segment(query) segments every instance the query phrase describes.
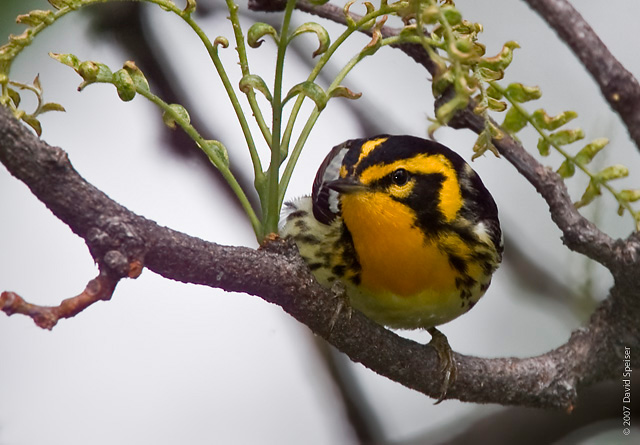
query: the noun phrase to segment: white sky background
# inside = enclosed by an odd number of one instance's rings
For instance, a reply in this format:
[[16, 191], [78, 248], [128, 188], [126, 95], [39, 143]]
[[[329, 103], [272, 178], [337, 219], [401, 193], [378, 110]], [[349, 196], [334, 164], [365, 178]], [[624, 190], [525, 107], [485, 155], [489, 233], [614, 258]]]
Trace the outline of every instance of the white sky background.
[[[255, 297], [172, 282], [145, 270], [139, 279], [121, 281], [112, 301], [99, 303], [72, 319], [63, 321], [51, 332], [41, 330], [25, 317], [0, 315], [0, 445], [63, 444], [354, 443], [309, 330], [275, 307]], [[43, 116], [44, 140], [65, 149], [79, 174], [126, 207], [171, 228], [223, 244], [255, 246], [255, 239], [243, 214], [229, 206], [198, 160], [182, 161], [160, 148], [165, 141], [159, 112], [141, 97], [123, 104], [111, 86], [95, 85], [78, 94], [79, 76], [46, 56], [47, 52], [69, 52], [119, 68], [127, 57], [108, 43], [87, 35], [87, 17], [73, 13], [44, 34], [19, 58], [11, 77], [27, 82], [40, 72], [46, 99], [62, 103], [68, 111]], [[598, 89], [561, 42], [523, 2], [458, 0], [457, 5], [467, 19], [483, 23], [488, 55], [496, 54], [507, 39], [520, 42], [506, 80], [540, 85], [545, 95], [528, 109], [545, 108], [551, 115], [570, 108], [581, 114], [577, 122], [589, 139], [605, 136], [611, 139], [605, 164], [624, 163], [631, 169], [631, 177], [615, 184], [620, 188], [640, 187], [640, 161], [622, 125], [601, 98]], [[0, 177], [0, 290], [12, 290], [34, 303], [53, 305], [80, 292], [97, 271], [85, 245], [2, 167]], [[352, 110], [371, 113], [384, 132], [424, 136], [433, 107], [426, 72], [398, 51], [388, 49], [358, 67], [343, 84], [365, 95], [352, 109], [341, 98], [331, 102], [314, 129], [288, 191], [291, 197], [308, 193], [317, 167], [332, 146], [361, 134]], [[508, 265], [497, 272], [491, 289], [476, 309], [442, 328], [456, 351], [482, 356], [527, 356], [542, 353], [565, 342], [581, 321], [568, 306], [548, 298], [537, 298], [512, 280]], [[506, 161], [489, 155], [472, 163], [497, 200], [505, 233], [518, 241], [548, 272], [574, 290], [583, 284], [587, 264], [583, 257], [566, 251], [539, 195]], [[442, 439], [500, 408], [447, 401], [435, 407], [432, 400], [354, 364], [352, 368], [388, 440], [406, 440], [421, 435]], [[159, 41], [159, 48], [171, 55], [200, 116], [216, 116], [212, 128], [221, 133], [235, 163], [247, 162], [240, 132], [202, 47], [176, 17], [151, 7], [146, 20]], [[640, 14], [640, 3], [624, 2], [624, 15], [598, 2], [575, 2], [577, 7], [627, 69], [640, 76], [636, 42], [629, 38]], [[631, 218], [616, 216], [614, 201], [605, 194], [587, 214], [597, 209], [600, 223], [611, 235], [625, 237], [632, 228]], [[274, 59], [273, 45], [267, 41], [259, 50], [249, 49], [253, 69], [271, 83]], [[444, 129], [435, 137], [470, 160], [474, 134]], [[223, 12], [199, 21], [210, 37], [232, 34]], [[306, 77], [306, 64], [292, 52], [286, 62], [287, 83], [291, 85]], [[594, 295], [603, 297], [611, 281], [605, 271], [595, 267]], [[232, 48], [223, 51], [234, 85], [239, 80]], [[367, 42], [360, 36], [337, 58], [345, 61]], [[586, 183], [579, 175], [568, 183], [577, 200]], [[26, 2], [20, 12], [49, 7], [45, 0]], [[529, 132], [521, 137], [528, 149], [535, 150], [536, 136]], [[420, 332], [403, 334], [427, 343], [429, 336]], [[298, 12], [293, 19], [299, 25], [311, 17]], [[561, 161], [552, 156], [543, 163], [557, 167]], [[307, 35], [309, 52], [302, 57], [309, 57], [316, 44]], [[326, 25], [335, 39], [339, 27]], [[2, 42], [8, 32], [0, 28]]]

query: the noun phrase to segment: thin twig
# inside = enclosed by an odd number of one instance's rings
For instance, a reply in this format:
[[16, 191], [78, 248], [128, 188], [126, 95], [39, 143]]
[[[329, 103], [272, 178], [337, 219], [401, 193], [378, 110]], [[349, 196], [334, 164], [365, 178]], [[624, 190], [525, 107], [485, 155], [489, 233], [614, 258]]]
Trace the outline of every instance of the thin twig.
[[636, 145], [640, 150], [640, 85], [637, 80], [614, 56], [590, 26], [573, 6], [566, 0], [525, 0], [556, 32], [560, 38], [567, 44], [592, 76], [600, 88], [604, 97], [615, 111], [619, 114]]
[[100, 273], [97, 277], [91, 280], [87, 285], [83, 292], [76, 296], [64, 300], [57, 306], [42, 306], [29, 303], [16, 293], [8, 291], [0, 293], [0, 310], [9, 316], [16, 314], [21, 314], [30, 317], [41, 328], [51, 330], [57, 323], [61, 319], [73, 317], [98, 301], [110, 299], [120, 278], [111, 275], [107, 273]]

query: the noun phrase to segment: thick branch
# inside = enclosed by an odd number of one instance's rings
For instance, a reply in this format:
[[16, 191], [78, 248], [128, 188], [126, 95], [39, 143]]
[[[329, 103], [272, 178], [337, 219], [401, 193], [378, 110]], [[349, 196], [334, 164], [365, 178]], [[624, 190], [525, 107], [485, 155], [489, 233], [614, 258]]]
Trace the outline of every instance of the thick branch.
[[[351, 317], [341, 316], [331, 330], [331, 323], [337, 302], [330, 291], [318, 285], [293, 247], [282, 242], [272, 242], [262, 249], [221, 246], [168, 229], [129, 211], [83, 180], [73, 168], [64, 152], [37, 139], [2, 107], [0, 111], [0, 160], [14, 176], [26, 183], [37, 197], [86, 241], [94, 258], [101, 264], [110, 263], [105, 258], [109, 252], [118, 251], [126, 261], [116, 261], [114, 267], [122, 276], [126, 271], [125, 265], [140, 261], [149, 269], [170, 279], [252, 294], [276, 304], [356, 361], [397, 382], [432, 396], [439, 394], [440, 379], [437, 355], [431, 348], [400, 337], [369, 320], [355, 310]], [[612, 321], [619, 318], [609, 301], [595, 314], [589, 328], [574, 335], [568, 343], [557, 350], [538, 357], [523, 359], [483, 359], [455, 354], [459, 372], [458, 379], [449, 391], [449, 397], [472, 402], [509, 404], [570, 409], [575, 405], [579, 386], [619, 375], [621, 331], [627, 328]], [[630, 346], [640, 347], [634, 332]]]
[[637, 147], [640, 148], [640, 85], [637, 80], [613, 55], [590, 26], [567, 0], [525, 0], [532, 9], [536, 10], [547, 23], [555, 30], [558, 35], [571, 49], [590, 73], [599, 86], [604, 96], [614, 110], [620, 115]]

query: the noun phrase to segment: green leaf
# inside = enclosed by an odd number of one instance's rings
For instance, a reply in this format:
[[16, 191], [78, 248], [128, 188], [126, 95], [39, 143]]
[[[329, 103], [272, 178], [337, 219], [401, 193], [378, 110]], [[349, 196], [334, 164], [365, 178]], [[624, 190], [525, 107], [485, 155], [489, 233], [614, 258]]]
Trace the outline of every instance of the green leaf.
[[8, 95], [11, 100], [16, 108], [20, 106], [19, 105], [21, 101], [21, 97], [19, 92], [11, 88], [7, 88]]
[[[160, 8], [164, 10], [169, 12], [172, 11], [171, 7], [165, 4], [159, 3]], [[165, 2], [173, 6], [175, 6], [175, 4], [173, 0], [165, 0]]]
[[51, 111], [57, 111], [64, 112], [66, 111], [64, 107], [60, 104], [51, 102], [43, 104], [39, 111], [40, 114]]
[[470, 98], [460, 95], [456, 95], [450, 100], [444, 104], [439, 107], [436, 111], [436, 119], [442, 124], [447, 124], [451, 119], [455, 113], [457, 111], [466, 107]]
[[454, 58], [464, 62], [478, 56], [474, 43], [471, 39], [471, 37], [462, 37], [452, 41], [451, 41], [447, 47], [447, 52]]
[[83, 79], [85, 81], [81, 83], [78, 88], [79, 91], [83, 90], [87, 85], [97, 82], [112, 83], [113, 78], [113, 74], [110, 68], [106, 64], [90, 61], [81, 62], [76, 71]]
[[473, 110], [473, 113], [477, 115], [482, 115], [489, 108], [488, 106], [488, 102], [483, 103], [483, 102], [479, 100], [481, 98], [477, 97], [473, 99], [476, 100], [476, 104]]
[[[475, 23], [463, 20], [460, 25], [456, 26], [455, 30], [458, 34], [471, 35], [475, 36], [479, 33], [483, 32], [483, 25], [479, 23]], [[514, 48], [519, 48], [519, 45], [515, 42], [511, 41], [504, 44], [511, 46], [515, 45]], [[453, 3], [453, 0], [444, 0], [444, 1]]]
[[507, 109], [507, 105], [504, 101], [493, 99], [495, 98], [487, 97], [487, 104], [489, 108], [490, 109], [494, 111], [502, 112], [506, 110]]
[[39, 74], [34, 78], [33, 83], [33, 85], [38, 92], [41, 93], [42, 93], [42, 86], [39, 78]]
[[440, 9], [441, 13], [443, 14], [445, 19], [449, 24], [449, 25], [453, 26], [457, 25], [462, 22], [462, 15], [454, 6], [450, 5], [443, 5]]
[[80, 63], [78, 58], [72, 54], [60, 54], [49, 52], [49, 56], [58, 61], [72, 68], [76, 71]]
[[502, 139], [503, 135], [502, 131], [490, 122], [486, 121], [484, 130], [479, 135], [474, 145], [473, 149], [474, 153], [471, 160], [474, 160], [483, 155], [487, 150], [492, 152], [497, 157], [501, 156], [493, 143], [493, 139], [498, 140]]
[[520, 83], [512, 83], [506, 88], [505, 95], [515, 102], [521, 103], [541, 98], [542, 93], [539, 87], [533, 87], [525, 86]]
[[289, 39], [289, 43], [295, 37], [304, 33], [315, 33], [317, 37], [319, 42], [319, 46], [317, 50], [311, 55], [315, 57], [326, 52], [330, 45], [330, 38], [328, 33], [325, 28], [318, 24], [312, 22], [308, 22], [300, 26], [294, 31]]
[[520, 112], [517, 108], [511, 107], [507, 112], [505, 116], [504, 120], [501, 126], [511, 134], [514, 134], [518, 132], [526, 126], [528, 122], [527, 117]]
[[454, 83], [455, 79], [455, 75], [450, 67], [448, 69], [441, 71], [437, 72], [432, 81], [432, 88], [433, 94], [437, 97], [441, 95]]
[[360, 98], [362, 95], [362, 93], [355, 93], [348, 88], [343, 86], [339, 86], [329, 91], [328, 95], [330, 98], [337, 97], [342, 97], [347, 98], [353, 100]]
[[50, 10], [33, 10], [27, 14], [19, 15], [16, 20], [17, 23], [26, 25], [31, 26], [36, 26], [42, 23], [51, 24], [54, 20], [54, 12]]
[[79, 65], [75, 71], [82, 77], [86, 84], [95, 82], [100, 72], [100, 69], [97, 63], [92, 61], [82, 61]]
[[627, 202], [634, 202], [640, 200], [640, 189], [636, 189], [632, 190], [628, 189], [626, 189], [619, 192], [619, 196], [621, 200], [623, 200]]
[[629, 173], [628, 169], [625, 165], [615, 164], [617, 165], [610, 166], [604, 169], [596, 174], [596, 178], [604, 182], [625, 177], [627, 177]]
[[556, 172], [560, 175], [565, 179], [571, 177], [575, 174], [575, 166], [574, 162], [568, 159], [565, 159]]
[[257, 22], [252, 25], [249, 29], [247, 33], [247, 42], [251, 48], [258, 48], [264, 41], [262, 38], [266, 35], [271, 35], [276, 43], [279, 40], [278, 35], [275, 29], [271, 25], [261, 22]]
[[491, 139], [490, 132], [485, 128], [479, 135], [474, 144], [473, 149], [474, 155], [473, 153], [472, 159], [476, 159], [476, 158], [481, 156], [488, 150], [492, 150], [493, 144]]
[[350, 13], [350, 8], [355, 2], [355, 0], [351, 0], [347, 2], [343, 8], [343, 14], [348, 28], [353, 28], [357, 25], [355, 21], [352, 17]]
[[578, 153], [574, 158], [576, 163], [583, 165], [590, 163], [598, 152], [602, 150], [610, 141], [606, 138], [598, 138], [588, 144], [582, 149]]
[[219, 36], [215, 38], [214, 43], [214, 47], [221, 46], [224, 48], [226, 48], [229, 46], [229, 42], [227, 38], [223, 36]]
[[495, 71], [488, 68], [484, 68], [480, 67], [482, 68], [478, 68], [477, 73], [483, 81], [488, 82], [496, 81], [501, 80], [504, 76], [504, 71], [502, 70]]
[[548, 156], [550, 151], [550, 143], [544, 137], [540, 137], [538, 141], [537, 148], [539, 152], [542, 156]]
[[600, 185], [592, 180], [591, 180], [587, 188], [579, 201], [574, 204], [575, 207], [578, 208], [585, 206], [592, 202], [595, 198], [597, 196], [601, 194]]
[[270, 103], [272, 100], [272, 96], [265, 82], [260, 76], [252, 74], [247, 75], [243, 76], [239, 83], [239, 89], [246, 94], [252, 89], [260, 91], [267, 99]]
[[382, 44], [382, 35], [381, 30], [387, 20], [387, 16], [383, 16], [378, 22], [374, 22], [374, 26], [372, 32], [372, 38], [363, 49], [361, 52], [361, 56], [369, 56], [375, 54], [377, 50], [381, 48]]
[[478, 65], [482, 68], [487, 68], [494, 71], [500, 71], [506, 69], [512, 61], [513, 57], [513, 50], [520, 47], [518, 43], [514, 41], [509, 41], [504, 44], [502, 49], [500, 53], [493, 57], [485, 58], [479, 61]]
[[25, 114], [21, 116], [21, 119], [33, 129], [39, 137], [42, 135], [42, 129], [41, 124], [38, 119], [31, 115], [29, 115]]
[[486, 92], [487, 96], [497, 100], [499, 100], [503, 98], [503, 94], [497, 89], [492, 85], [490, 85], [486, 90]]
[[14, 35], [10, 33], [9, 38], [10, 43], [2, 47], [4, 48], [8, 46], [13, 45], [18, 47], [22, 47], [26, 46], [30, 44], [33, 38], [31, 29], [28, 29], [19, 35]]
[[573, 111], [566, 111], [557, 115], [552, 117], [548, 116], [544, 109], [538, 109], [532, 113], [532, 117], [534, 124], [541, 128], [549, 131], [553, 131], [557, 129], [565, 124], [571, 120], [575, 119], [579, 115]]
[[71, 0], [47, 0], [54, 8], [59, 10], [64, 8], [68, 6], [70, 1]]
[[177, 115], [177, 119], [183, 120], [183, 123], [190, 123], [190, 118], [189, 114], [186, 109], [182, 106], [178, 104], [172, 104], [168, 106], [174, 114], [170, 113], [172, 112], [165, 111], [162, 116], [163, 121], [169, 128], [174, 129], [176, 128], [176, 118], [173, 114]]
[[421, 10], [422, 15], [421, 19], [422, 23], [428, 25], [437, 23], [440, 17], [440, 8], [435, 5], [429, 5], [429, 6], [425, 4]]
[[584, 132], [579, 128], [575, 129], [567, 130], [561, 130], [550, 134], [549, 138], [552, 144], [561, 145], [565, 145], [570, 144], [584, 138]]
[[126, 102], [131, 100], [135, 97], [136, 89], [134, 81], [128, 71], [123, 68], [113, 73], [113, 83], [121, 100]]
[[136, 65], [133, 61], [128, 61], [124, 63], [123, 69], [127, 71], [131, 77], [138, 91], [149, 91], [149, 86], [148, 82], [146, 78], [142, 72]]
[[185, 15], [191, 15], [196, 9], [196, 1], [194, 0], [186, 0], [186, 5], [182, 12]]
[[310, 81], [305, 81], [292, 87], [283, 101], [283, 104], [299, 94], [303, 94], [304, 96], [308, 97], [314, 101], [319, 111], [325, 108], [328, 99], [327, 95], [321, 87], [315, 83]]
[[200, 148], [205, 152], [211, 162], [219, 169], [221, 164], [228, 168], [229, 164], [229, 160], [228, 151], [224, 145], [220, 142], [216, 140], [206, 140], [203, 144], [199, 144]]

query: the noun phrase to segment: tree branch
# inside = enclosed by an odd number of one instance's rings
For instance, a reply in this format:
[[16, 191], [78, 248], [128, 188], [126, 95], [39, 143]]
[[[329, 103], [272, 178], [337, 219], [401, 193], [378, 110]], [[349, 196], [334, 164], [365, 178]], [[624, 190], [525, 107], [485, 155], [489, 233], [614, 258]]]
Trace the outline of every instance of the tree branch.
[[[278, 305], [354, 360], [395, 381], [433, 397], [440, 392], [440, 376], [437, 355], [432, 348], [400, 337], [369, 320], [355, 310], [350, 318], [343, 314], [331, 325], [337, 302], [331, 292], [318, 284], [291, 244], [274, 240], [258, 250], [217, 245], [161, 226], [122, 207], [83, 179], [72, 167], [65, 152], [40, 141], [10, 115], [7, 109], [0, 108], [0, 160], [14, 176], [29, 186], [34, 195], [86, 242], [101, 271], [116, 280], [129, 275], [133, 265], [144, 266], [166, 278], [255, 295]], [[640, 300], [636, 297], [640, 284], [640, 236], [633, 235], [625, 241], [613, 241], [580, 215], [572, 205], [561, 179], [541, 165], [516, 142], [506, 137], [495, 143], [500, 151], [536, 188], [548, 203], [554, 220], [563, 231], [565, 243], [571, 248], [603, 263], [612, 271], [616, 282], [609, 296], [594, 313], [587, 327], [574, 333], [565, 345], [538, 357], [486, 359], [455, 354], [459, 377], [449, 390], [448, 397], [464, 401], [573, 410], [579, 389], [621, 374], [623, 347], [640, 348]], [[452, 125], [481, 131], [483, 125], [469, 108], [459, 113]], [[10, 315], [17, 304], [8, 300], [16, 294], [4, 293], [1, 307]], [[639, 366], [640, 355], [633, 354], [633, 366]], [[427, 61], [427, 69], [435, 69]]]
[[[437, 354], [432, 348], [398, 336], [355, 311], [350, 318], [344, 313], [330, 329], [337, 302], [331, 292], [318, 284], [292, 245], [279, 241], [270, 243], [258, 250], [217, 245], [161, 226], [120, 206], [87, 182], [74, 170], [64, 152], [39, 140], [2, 108], [0, 112], [0, 160], [14, 176], [26, 183], [35, 195], [77, 234], [84, 238], [94, 259], [107, 271], [118, 277], [126, 276], [136, 262], [167, 278], [256, 295], [279, 306], [354, 360], [395, 381], [433, 397], [439, 394], [440, 378]], [[463, 401], [572, 409], [576, 402], [578, 388], [619, 374], [620, 362], [616, 358], [623, 338], [632, 338], [631, 346], [638, 347], [637, 326], [631, 337], [621, 335], [621, 330], [635, 325], [632, 318], [638, 313], [630, 313], [629, 324], [611, 322], [620, 318], [612, 298], [596, 312], [588, 328], [574, 334], [566, 345], [538, 357], [519, 359], [514, 358], [486, 359], [454, 354], [460, 374], [447, 395]], [[118, 261], [108, 258], [118, 256]]]
[[640, 85], [635, 77], [617, 60], [590, 26], [567, 0], [525, 0], [530, 7], [539, 13], [542, 18], [555, 30], [558, 35], [571, 49], [592, 76], [601, 89], [603, 95], [613, 109], [620, 115], [637, 147], [640, 149]]

